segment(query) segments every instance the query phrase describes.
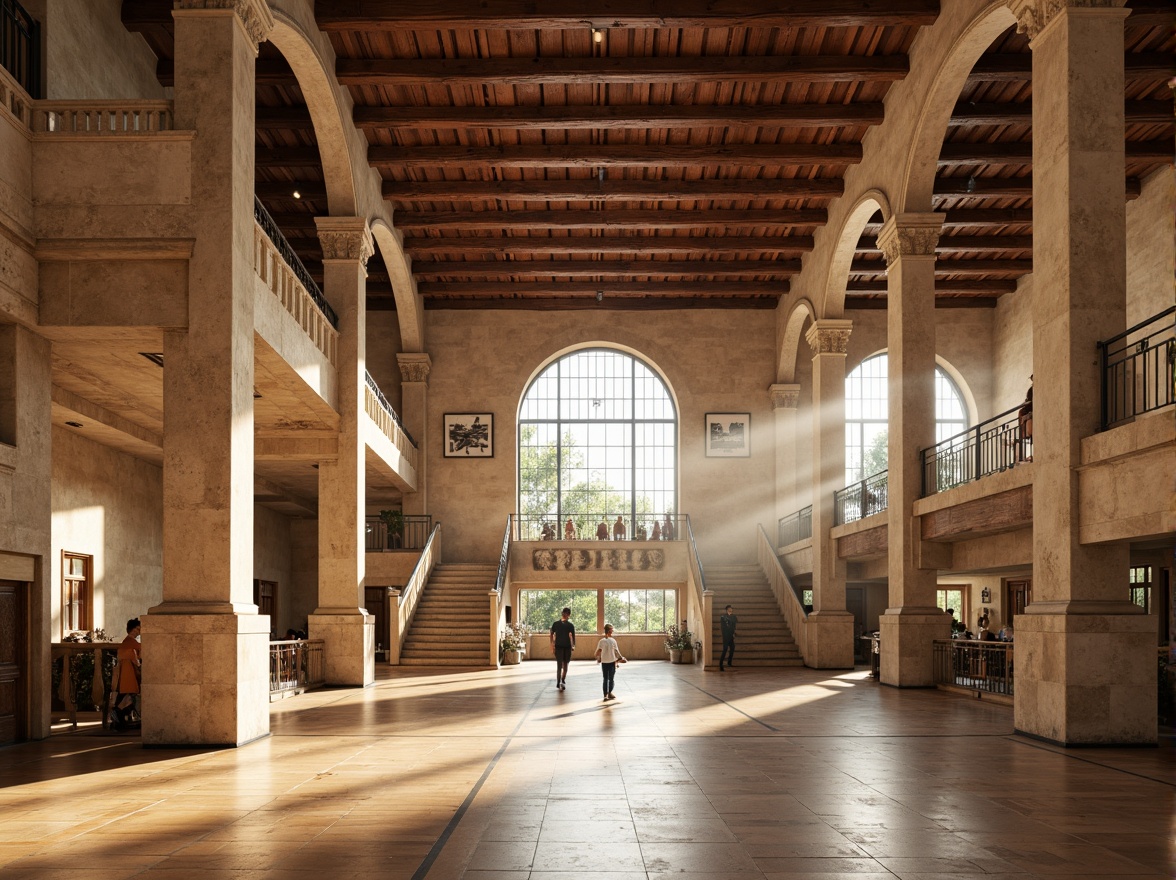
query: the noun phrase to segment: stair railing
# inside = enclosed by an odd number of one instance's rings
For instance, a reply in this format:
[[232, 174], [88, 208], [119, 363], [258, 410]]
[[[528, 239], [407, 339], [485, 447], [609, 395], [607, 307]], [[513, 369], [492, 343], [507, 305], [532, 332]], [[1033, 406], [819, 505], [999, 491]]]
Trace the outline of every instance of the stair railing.
[[494, 589], [489, 594], [489, 664], [496, 667], [499, 662], [499, 634], [506, 628], [505, 611], [509, 597], [509, 563], [513, 529], [512, 515], [508, 514], [505, 531]]
[[758, 562], [770, 585], [779, 607], [791, 631], [802, 658], [807, 663], [807, 613], [780, 562], [775, 550], [761, 524], [758, 528]]
[[[711, 642], [713, 592], [706, 589], [704, 572], [689, 515], [684, 517], [689, 550], [688, 555], [687, 581], [691, 598], [698, 611], [698, 622], [695, 627], [696, 637], [700, 641], [701, 647], [703, 669], [710, 665], [713, 652]], [[679, 614], [686, 619], [688, 614]]]
[[421, 552], [420, 557], [406, 585], [402, 589], [392, 588], [388, 590], [388, 618], [390, 622], [390, 642], [388, 656], [388, 665], [399, 665], [403, 639], [407, 633], [424, 590], [439, 557], [441, 524], [438, 522], [433, 528]]

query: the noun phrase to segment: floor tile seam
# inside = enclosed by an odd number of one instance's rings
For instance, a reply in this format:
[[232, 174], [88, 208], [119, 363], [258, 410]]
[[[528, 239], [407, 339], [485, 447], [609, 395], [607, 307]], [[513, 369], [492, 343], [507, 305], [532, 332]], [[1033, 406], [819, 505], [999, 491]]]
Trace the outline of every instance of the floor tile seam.
[[1142, 773], [1114, 766], [1085, 757], [1071, 749], [1062, 748], [1046, 743], [1035, 742], [1027, 738], [1015, 735], [1008, 735], [1004, 738], [1011, 742], [1063, 757], [1079, 761], [1086, 764], [1170, 787], [1176, 788], [1176, 781], [1162, 779]]

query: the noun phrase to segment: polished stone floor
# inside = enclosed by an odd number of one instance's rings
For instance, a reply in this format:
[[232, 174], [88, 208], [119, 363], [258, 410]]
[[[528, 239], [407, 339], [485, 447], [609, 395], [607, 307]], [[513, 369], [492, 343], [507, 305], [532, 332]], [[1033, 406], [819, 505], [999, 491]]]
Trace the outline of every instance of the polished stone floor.
[[0, 749], [0, 878], [239, 878], [459, 880], [647, 880], [684, 875], [685, 880], [944, 878], [1171, 878], [1176, 864], [1176, 749], [1167, 735], [1158, 749], [1063, 750], [1012, 735], [1012, 709], [933, 691], [901, 691], [876, 685], [862, 671], [836, 675], [801, 669], [711, 672], [659, 662], [629, 663], [618, 674], [616, 702], [602, 703], [596, 665], [574, 663], [566, 692], [556, 691], [548, 663], [532, 662], [494, 672], [388, 670], [367, 690], [325, 690], [272, 705], [272, 737], [234, 750], [144, 750], [136, 739], [94, 731]]

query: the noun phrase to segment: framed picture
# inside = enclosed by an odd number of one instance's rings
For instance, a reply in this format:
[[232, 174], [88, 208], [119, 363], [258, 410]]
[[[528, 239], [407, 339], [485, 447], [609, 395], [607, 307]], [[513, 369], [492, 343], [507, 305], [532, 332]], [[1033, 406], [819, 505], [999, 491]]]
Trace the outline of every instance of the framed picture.
[[493, 441], [493, 413], [453, 413], [444, 415], [444, 429], [443, 433], [444, 457], [492, 458], [494, 454]]
[[705, 428], [706, 432], [705, 447], [707, 457], [750, 457], [750, 413], [706, 413], [705, 418]]

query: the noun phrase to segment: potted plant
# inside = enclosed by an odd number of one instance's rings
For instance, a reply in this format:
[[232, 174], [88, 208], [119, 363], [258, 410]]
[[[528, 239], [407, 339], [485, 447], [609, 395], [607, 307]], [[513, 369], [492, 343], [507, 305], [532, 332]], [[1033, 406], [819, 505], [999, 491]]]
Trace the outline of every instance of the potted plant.
[[500, 639], [500, 662], [504, 665], [517, 665], [521, 659], [521, 655], [525, 653], [528, 639], [532, 632], [531, 628], [527, 623], [517, 623], [508, 624]]
[[389, 550], [401, 547], [403, 542], [404, 522], [404, 513], [399, 509], [384, 509], [379, 512], [379, 516], [386, 526], [387, 532], [387, 546]]
[[665, 647], [670, 655], [671, 663], [680, 664], [693, 664], [694, 634], [687, 629], [687, 621], [683, 620], [681, 625], [673, 624], [668, 628], [665, 639]]

